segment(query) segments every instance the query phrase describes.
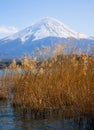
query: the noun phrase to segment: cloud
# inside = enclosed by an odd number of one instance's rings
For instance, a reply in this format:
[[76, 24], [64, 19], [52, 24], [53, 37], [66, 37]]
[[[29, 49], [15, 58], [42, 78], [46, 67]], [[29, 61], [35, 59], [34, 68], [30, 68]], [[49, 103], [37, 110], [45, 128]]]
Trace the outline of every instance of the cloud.
[[18, 29], [17, 28], [13, 26], [6, 27], [2, 26], [4, 27], [0, 27], [0, 33], [3, 34], [12, 34], [18, 32]]

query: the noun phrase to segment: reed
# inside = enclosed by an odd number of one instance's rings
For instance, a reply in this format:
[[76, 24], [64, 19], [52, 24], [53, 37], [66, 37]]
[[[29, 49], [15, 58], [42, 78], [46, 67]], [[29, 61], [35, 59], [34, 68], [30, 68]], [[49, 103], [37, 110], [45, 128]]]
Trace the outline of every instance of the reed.
[[13, 60], [11, 64], [7, 67], [6, 68], [5, 73], [4, 75], [0, 77], [0, 98], [11, 99], [11, 101], [14, 107], [18, 110], [24, 113], [28, 112], [43, 113], [48, 113], [53, 111], [53, 113], [58, 110], [62, 110], [64, 111], [67, 109], [73, 111], [71, 112], [76, 112], [90, 114], [94, 116], [94, 63], [94, 53], [90, 56], [86, 53], [77, 53], [75, 49], [71, 51], [70, 50], [70, 54], [64, 51], [64, 45], [60, 45], [53, 51], [53, 55], [51, 58], [47, 58], [49, 55], [50, 47], [44, 48], [44, 54], [43, 58], [46, 58], [40, 62], [40, 58], [42, 55], [41, 51], [37, 48], [37, 52], [39, 56], [40, 57], [34, 58], [30, 56], [26, 56], [23, 58], [21, 58], [21, 64], [17, 64], [15, 59]]
[[65, 107], [70, 108], [79, 112], [85, 113], [94, 114], [94, 62], [94, 55], [90, 56], [87, 54], [76, 54], [72, 53], [69, 55], [64, 54], [56, 56], [58, 55], [56, 55], [51, 58], [47, 59], [47, 57], [44, 61], [40, 62], [35, 58], [30, 57], [26, 57], [21, 61], [21, 65], [17, 65], [15, 59], [7, 69], [7, 71], [15, 70], [10, 74], [10, 78], [12, 81], [14, 91], [13, 98], [13, 106], [21, 111], [27, 112], [28, 111], [33, 111], [37, 112], [38, 111], [45, 112], [49, 110], [51, 111], [54, 110], [64, 110]]
[[7, 75], [4, 71], [3, 75], [0, 75], [0, 100], [5, 100], [9, 99], [11, 95], [11, 91], [13, 83], [11, 80], [9, 75]]

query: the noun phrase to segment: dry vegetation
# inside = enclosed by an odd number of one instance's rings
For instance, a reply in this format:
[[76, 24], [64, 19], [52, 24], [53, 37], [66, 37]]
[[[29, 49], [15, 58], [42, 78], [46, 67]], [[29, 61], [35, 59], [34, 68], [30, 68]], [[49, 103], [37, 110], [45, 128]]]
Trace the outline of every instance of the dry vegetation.
[[53, 58], [49, 59], [45, 59], [44, 61], [40, 62], [35, 58], [29, 57], [25, 57], [22, 61], [21, 65], [17, 65], [15, 60], [14, 59], [10, 66], [5, 70], [10, 71], [12, 72], [8, 74], [10, 76], [7, 78], [11, 79], [12, 83], [12, 84], [9, 85], [12, 86], [14, 90], [13, 96], [13, 100], [12, 102], [14, 107], [24, 111], [30, 111], [28, 110], [35, 111], [44, 111], [49, 110], [62, 109], [62, 111], [65, 107], [70, 108], [72, 107], [75, 111], [75, 109], [80, 112], [92, 114], [94, 114], [94, 55], [90, 56], [87, 54], [75, 54], [71, 53], [70, 55], [63, 54], [59, 56], [54, 55]]
[[1, 74], [0, 75], [0, 100], [3, 100], [1, 99], [5, 100], [10, 98], [11, 94], [11, 92], [13, 84], [13, 80], [11, 79], [11, 75], [7, 74], [7, 72], [5, 71]]

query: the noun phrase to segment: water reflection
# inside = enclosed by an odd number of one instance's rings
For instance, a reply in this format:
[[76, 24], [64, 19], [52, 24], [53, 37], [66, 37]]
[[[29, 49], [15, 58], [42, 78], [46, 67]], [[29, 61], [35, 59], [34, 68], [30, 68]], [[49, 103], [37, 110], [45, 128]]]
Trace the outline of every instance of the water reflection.
[[81, 116], [77, 117], [79, 116], [68, 118], [68, 117], [64, 119], [64, 117], [59, 119], [58, 120], [55, 116], [54, 120], [52, 117], [49, 119], [31, 119], [29, 115], [29, 117], [25, 116], [22, 115], [16, 112], [15, 113], [9, 102], [4, 101], [0, 101], [0, 130], [93, 130], [94, 128], [94, 118], [92, 118], [84, 116]]

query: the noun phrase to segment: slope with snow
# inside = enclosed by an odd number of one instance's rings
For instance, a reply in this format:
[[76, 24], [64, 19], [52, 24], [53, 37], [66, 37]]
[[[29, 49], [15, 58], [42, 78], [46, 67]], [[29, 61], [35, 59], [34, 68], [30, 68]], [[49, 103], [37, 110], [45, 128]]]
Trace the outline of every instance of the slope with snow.
[[[46, 45], [46, 47], [49, 46], [51, 47], [51, 50], [53, 50], [55, 44], [58, 44], [59, 42], [66, 43], [67, 46], [76, 46], [83, 49], [84, 51], [88, 47], [88, 43], [90, 43], [91, 47], [94, 47], [94, 39], [93, 37], [89, 38], [86, 35], [82, 34], [79, 33], [73, 30], [68, 27], [63, 23], [53, 18], [43, 18], [31, 26], [19, 32], [14, 34], [14, 35], [7, 37], [4, 38], [0, 40], [0, 58], [12, 58], [16, 57], [16, 58], [23, 55], [24, 54], [31, 54], [31, 52], [35, 52], [37, 46], [41, 51]], [[72, 39], [74, 39], [70, 45], [68, 44], [69, 42], [70, 37], [72, 37]]]
[[18, 33], [17, 33], [12, 36], [6, 38], [3, 40], [10, 40], [21, 39], [22, 42], [24, 42], [30, 38], [32, 35], [33, 37], [32, 41], [33, 39], [33, 41], [41, 39], [48, 37], [55, 37], [66, 38], [70, 37], [77, 38], [85, 38], [87, 37], [83, 34], [81, 34], [73, 30], [68, 27], [63, 23], [53, 18], [45, 18], [43, 19], [42, 19], [31, 26], [23, 30]]

